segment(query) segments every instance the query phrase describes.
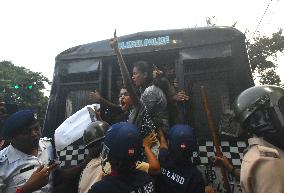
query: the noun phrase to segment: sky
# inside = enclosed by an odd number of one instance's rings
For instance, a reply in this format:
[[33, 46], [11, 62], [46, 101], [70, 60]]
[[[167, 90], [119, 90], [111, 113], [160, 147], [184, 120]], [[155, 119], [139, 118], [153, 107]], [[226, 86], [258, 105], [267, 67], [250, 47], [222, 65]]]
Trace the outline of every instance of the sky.
[[[177, 0], [173, 1], [167, 0], [83, 0], [79, 1], [69, 0], [0, 0], [0, 61], [7, 60], [18, 66], [23, 66], [33, 71], [40, 72], [45, 76], [52, 80], [55, 57], [61, 52], [71, 47], [97, 41], [111, 38], [115, 29], [117, 29], [117, 35], [120, 36], [143, 31], [148, 31], [197, 27], [206, 26], [206, 17], [214, 17], [212, 21], [221, 26], [230, 26], [237, 22], [236, 28], [243, 32], [249, 29], [248, 38], [253, 37], [253, 33], [257, 28], [261, 34], [269, 36], [280, 28], [284, 28], [284, 0], [200, 0], [196, 1], [186, 0]], [[280, 58], [278, 72], [283, 83], [284, 81], [284, 57]], [[269, 3], [269, 6], [265, 14], [264, 13]]]

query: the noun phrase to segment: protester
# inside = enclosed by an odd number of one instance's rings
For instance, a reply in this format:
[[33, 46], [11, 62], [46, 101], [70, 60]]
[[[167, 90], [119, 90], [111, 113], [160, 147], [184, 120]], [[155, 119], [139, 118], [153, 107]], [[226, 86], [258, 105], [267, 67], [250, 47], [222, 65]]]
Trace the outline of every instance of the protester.
[[[113, 123], [125, 121], [128, 119], [129, 113], [128, 111], [123, 110], [119, 104], [115, 104], [102, 97], [99, 92], [95, 90], [94, 92], [90, 92], [89, 96], [89, 100], [93, 103], [99, 103], [101, 106], [101, 110], [100, 110], [102, 118], [109, 123]], [[119, 97], [123, 91], [124, 88], [122, 88], [120, 92]]]
[[[167, 103], [167, 97], [164, 91], [157, 85], [153, 84], [153, 70], [149, 64], [145, 61], [138, 61], [133, 64], [133, 74], [132, 79], [134, 83], [138, 89], [140, 97], [140, 99], [147, 109], [154, 122], [157, 127], [162, 128], [166, 131], [168, 130], [169, 126], [169, 121]], [[169, 85], [164, 85], [167, 86]]]
[[98, 192], [103, 193], [126, 193], [141, 192], [154, 193], [154, 183], [151, 177], [145, 172], [136, 169], [136, 161], [141, 160], [142, 146], [142, 137], [137, 127], [130, 123], [118, 123], [113, 125], [107, 132], [104, 142], [103, 150], [102, 155], [102, 161], [104, 164], [107, 160], [111, 166], [111, 173], [103, 178], [102, 180], [94, 184], [89, 192], [90, 193]]
[[118, 100], [119, 104], [117, 105], [113, 103], [102, 97], [98, 91], [92, 92], [90, 92], [89, 97], [90, 101], [103, 105], [107, 108], [111, 109], [114, 115], [110, 118], [112, 119], [111, 122], [123, 122], [128, 120], [128, 118], [130, 111], [133, 107], [133, 103], [126, 89], [125, 88], [121, 88], [119, 95], [119, 99]]
[[[129, 114], [128, 115], [127, 119], [124, 115], [124, 120], [122, 118], [121, 121], [127, 121], [128, 121], [135, 124], [139, 129], [143, 137], [144, 138], [155, 130], [155, 126], [145, 107], [142, 103], [138, 101], [138, 105], [133, 102], [133, 99], [126, 88], [122, 88], [120, 91], [119, 100], [119, 105], [121, 109], [122, 112], [123, 110], [123, 115]], [[106, 103], [110, 104], [112, 102], [110, 102], [105, 99], [101, 100], [102, 101], [108, 101], [103, 103], [107, 104]], [[91, 94], [89, 98], [94, 98]], [[98, 93], [95, 94], [98, 95]]]
[[[41, 133], [41, 128], [37, 119], [33, 111], [29, 110], [21, 110], [11, 115], [5, 122], [2, 133], [4, 137], [11, 140], [11, 144], [0, 152], [0, 192], [7, 193], [45, 192], [52, 192], [53, 186], [53, 182], [56, 183], [61, 180], [66, 181], [72, 178], [81, 171], [83, 164], [77, 167], [64, 170], [60, 170], [56, 168], [57, 164], [54, 160], [54, 154], [50, 140], [46, 139], [47, 138], [40, 139]], [[50, 174], [56, 171], [58, 171], [56, 176]], [[52, 177], [56, 178], [54, 182]]]
[[178, 91], [177, 93], [176, 83], [175, 86], [171, 84], [167, 78], [165, 76], [164, 72], [156, 68], [153, 72], [153, 84], [161, 88], [167, 97], [167, 105], [169, 116], [169, 126], [171, 127], [176, 124], [186, 123], [184, 117], [186, 113], [181, 110], [185, 108], [185, 102], [189, 100], [189, 96], [183, 91]]
[[[152, 132], [157, 133], [159, 129], [160, 125], [155, 125], [155, 122], [153, 121], [153, 117], [150, 116], [146, 106], [139, 98], [137, 94], [129, 74], [128, 70], [124, 61], [121, 53], [118, 47], [118, 44], [116, 34], [115, 34], [113, 39], [111, 39], [110, 44], [111, 46], [114, 50], [117, 55], [118, 61], [120, 67], [121, 75], [122, 73], [123, 84], [125, 87], [132, 101], [133, 105], [133, 107], [130, 113], [129, 117], [128, 122], [133, 123], [139, 130], [143, 138], [144, 138]], [[159, 146], [158, 140], [157, 143], [151, 148], [156, 157], [158, 156]]]
[[[152, 67], [145, 61], [138, 61], [133, 64], [133, 74], [132, 79], [137, 89], [134, 89], [129, 73], [121, 53], [118, 47], [116, 33], [110, 43], [115, 52], [117, 56], [124, 84], [130, 95], [133, 101], [136, 108], [130, 113], [129, 120], [139, 126], [139, 121], [136, 120], [141, 120], [141, 114], [143, 117], [143, 111], [147, 111], [147, 114], [152, 118], [155, 125], [158, 129], [163, 129], [166, 134], [169, 128], [169, 112], [171, 112], [171, 123], [183, 122], [183, 118], [178, 118], [179, 114], [176, 105], [173, 105], [178, 101], [183, 101], [188, 100], [189, 97], [183, 92], [175, 93], [173, 88], [168, 81], [164, 81], [163, 78], [158, 80], [157, 77], [162, 72], [157, 69]], [[168, 102], [171, 102], [170, 109], [168, 107]], [[153, 74], [156, 77], [153, 80]], [[138, 102], [141, 101], [142, 105]]]
[[[160, 167], [159, 163], [157, 159], [153, 153], [151, 149], [153, 145], [157, 144], [157, 140], [155, 132], [152, 132], [145, 136], [143, 140], [144, 150], [146, 160], [138, 164], [137, 163], [137, 168], [150, 174], [155, 174], [159, 172], [160, 171]], [[124, 88], [122, 88], [120, 92], [119, 101], [120, 106], [123, 111], [128, 112], [132, 111], [133, 107], [133, 102], [131, 98], [128, 93], [128, 91]]]
[[192, 164], [191, 158], [193, 151], [197, 144], [196, 143], [195, 137], [193, 129], [189, 125], [174, 125], [169, 131], [168, 136], [169, 145], [168, 145], [163, 133], [164, 132], [160, 132], [160, 146], [159, 159], [161, 167], [161, 173], [158, 177], [156, 183], [157, 192], [164, 193], [200, 193], [205, 192], [205, 184], [201, 173], [193, 163]]

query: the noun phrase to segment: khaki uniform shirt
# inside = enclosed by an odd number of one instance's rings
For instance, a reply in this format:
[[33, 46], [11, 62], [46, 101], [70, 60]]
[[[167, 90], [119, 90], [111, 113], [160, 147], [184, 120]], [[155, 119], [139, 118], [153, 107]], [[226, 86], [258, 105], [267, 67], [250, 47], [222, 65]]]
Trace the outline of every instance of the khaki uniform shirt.
[[[90, 161], [82, 172], [81, 175], [81, 177], [79, 182], [78, 193], [87, 193], [90, 188], [91, 190], [91, 186], [95, 183], [99, 181], [106, 175], [111, 173], [111, 167], [108, 161], [104, 167], [104, 173], [102, 170], [100, 158], [95, 158]], [[149, 166], [149, 164], [145, 162], [140, 162], [142, 163], [137, 163], [136, 169], [146, 172], [148, 172]]]
[[243, 159], [241, 167], [241, 172], [240, 181], [243, 193], [284, 193], [284, 151], [276, 147], [262, 139], [258, 138], [250, 138], [248, 142], [249, 142], [249, 146], [248, 150]]
[[[53, 157], [52, 151], [52, 147], [50, 141], [46, 139], [41, 139], [39, 142], [39, 148], [37, 158], [36, 156], [28, 155], [18, 150], [11, 145], [7, 147], [0, 151], [0, 193], [15, 193], [16, 189], [23, 186], [28, 180], [34, 171], [41, 165], [47, 165]], [[43, 187], [39, 190], [33, 192], [48, 193], [52, 192], [52, 181], [50, 177], [50, 183]]]
[[104, 171], [107, 173], [105, 174], [102, 170], [100, 158], [95, 158], [91, 160], [84, 169], [81, 174], [80, 180], [79, 182], [78, 193], [87, 193], [93, 184], [101, 180], [102, 178], [103, 177], [109, 173], [110, 173], [111, 169], [110, 164], [109, 165], [108, 161], [104, 167]]

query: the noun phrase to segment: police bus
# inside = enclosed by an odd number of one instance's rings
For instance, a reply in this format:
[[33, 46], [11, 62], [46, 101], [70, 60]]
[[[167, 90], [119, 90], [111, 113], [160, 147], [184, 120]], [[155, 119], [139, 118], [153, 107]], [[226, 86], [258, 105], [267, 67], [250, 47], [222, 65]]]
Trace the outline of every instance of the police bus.
[[[201, 84], [205, 87], [208, 97], [209, 106], [212, 113], [214, 122], [217, 127], [220, 122], [222, 114], [228, 110], [234, 99], [240, 92], [254, 85], [246, 50], [245, 35], [233, 27], [204, 27], [202, 28], [191, 28], [140, 32], [124, 36], [118, 37], [118, 43], [124, 57], [126, 63], [131, 72], [133, 62], [140, 60], [144, 60], [164, 71], [171, 83], [177, 85], [177, 90], [183, 90], [189, 95], [190, 100], [179, 105], [185, 117], [185, 121], [197, 130], [199, 145], [199, 151], [195, 156], [200, 164], [207, 167], [206, 172], [210, 170], [208, 167], [210, 161], [209, 157], [214, 155], [214, 151], [208, 127], [206, 114], [203, 107], [200, 91]], [[53, 135], [54, 131], [64, 120], [83, 107], [89, 104], [88, 95], [90, 91], [98, 90], [103, 97], [116, 103], [119, 91], [122, 85], [122, 80], [116, 56], [111, 48], [109, 44], [109, 40], [103, 40], [97, 42], [81, 45], [65, 50], [56, 57], [53, 80], [50, 95], [44, 126], [44, 135], [49, 137]], [[230, 158], [234, 165], [239, 166], [245, 144], [241, 142], [228, 138], [222, 138], [221, 143], [224, 154]], [[208, 181], [214, 180], [214, 171], [211, 170], [211, 176], [207, 172]], [[112, 116], [106, 116], [107, 119]]]

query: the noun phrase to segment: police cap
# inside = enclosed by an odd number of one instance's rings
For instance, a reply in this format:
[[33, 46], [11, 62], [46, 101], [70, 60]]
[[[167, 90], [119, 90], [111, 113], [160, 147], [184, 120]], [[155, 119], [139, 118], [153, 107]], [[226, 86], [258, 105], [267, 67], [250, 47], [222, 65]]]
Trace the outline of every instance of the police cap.
[[32, 110], [22, 110], [15, 113], [8, 117], [4, 124], [2, 132], [2, 136], [5, 137], [11, 137], [17, 132], [29, 126], [37, 120], [35, 114]]
[[195, 137], [193, 128], [188, 125], [181, 124], [177, 124], [173, 126], [168, 133], [169, 145], [169, 150], [174, 151], [187, 150], [191, 151], [191, 152], [195, 150], [196, 146], [196, 139]]

